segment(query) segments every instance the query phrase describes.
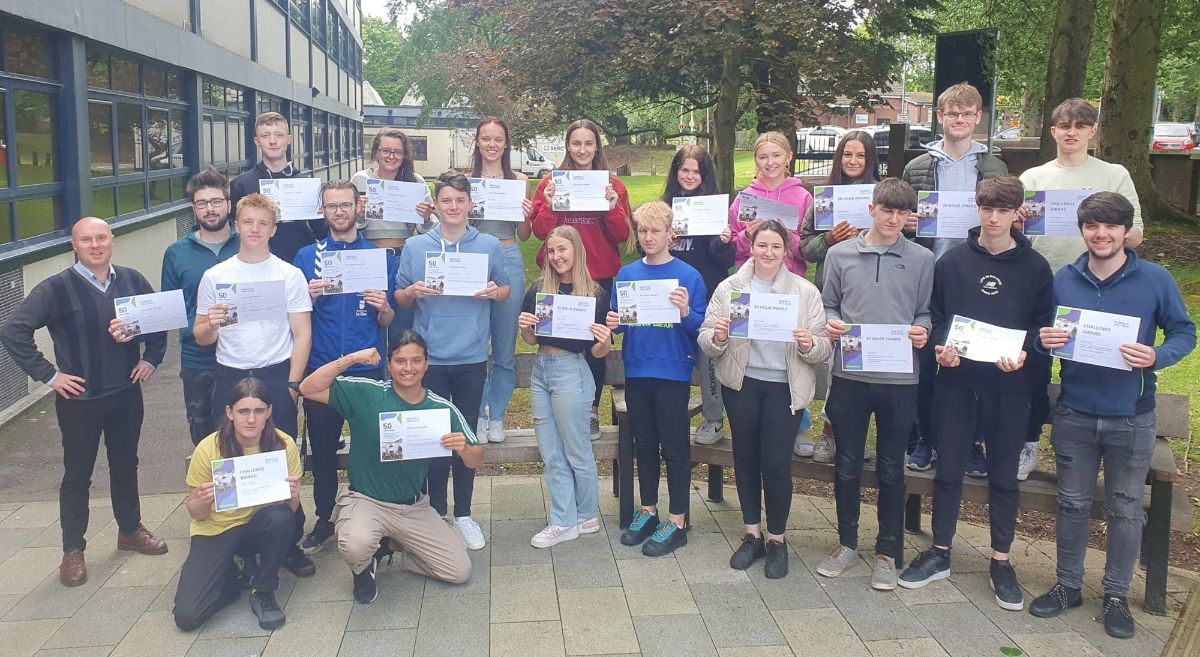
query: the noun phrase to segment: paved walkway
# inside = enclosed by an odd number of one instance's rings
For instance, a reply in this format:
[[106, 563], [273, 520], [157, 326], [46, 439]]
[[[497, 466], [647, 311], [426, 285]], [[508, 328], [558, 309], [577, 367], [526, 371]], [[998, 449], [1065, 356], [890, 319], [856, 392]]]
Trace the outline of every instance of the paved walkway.
[[[228, 607], [196, 633], [176, 630], [170, 615], [178, 570], [187, 554], [188, 518], [181, 493], [144, 496], [143, 513], [146, 525], [171, 542], [168, 555], [151, 557], [115, 551], [115, 527], [106, 498], [93, 500], [88, 584], [71, 590], [57, 584], [59, 530], [56, 502], [0, 503], [0, 656], [195, 656], [246, 657], [252, 655], [523, 657], [611, 654], [694, 657], [819, 657], [1000, 656], [1004, 647], [1015, 647], [1034, 657], [1068, 655], [1158, 656], [1174, 621], [1134, 611], [1139, 627], [1135, 641], [1110, 640], [1092, 619], [1097, 612], [1102, 553], [1089, 553], [1086, 605], [1056, 620], [999, 610], [987, 585], [986, 527], [964, 526], [958, 538], [952, 578], [916, 591], [871, 592], [868, 565], [862, 561], [837, 579], [820, 578], [812, 570], [835, 541], [832, 500], [797, 496], [789, 527], [793, 557], [787, 579], [765, 580], [760, 563], [746, 573], [729, 569], [726, 562], [741, 531], [735, 491], [728, 490], [725, 504], [709, 504], [693, 490], [693, 528], [688, 545], [669, 558], [649, 559], [617, 542], [615, 498], [602, 493], [605, 531], [545, 551], [531, 548], [528, 539], [544, 525], [548, 500], [539, 478], [510, 476], [477, 479], [475, 513], [490, 541], [485, 549], [471, 554], [475, 567], [471, 580], [461, 587], [439, 584], [386, 565], [379, 570], [379, 598], [369, 606], [352, 602], [350, 574], [332, 549], [317, 554], [317, 575], [299, 580], [285, 573], [280, 593], [289, 622], [273, 634], [258, 629], [244, 601]], [[1029, 597], [1053, 583], [1053, 544], [1018, 539], [1012, 554]], [[1191, 582], [1182, 574], [1172, 573], [1170, 606], [1178, 609]], [[863, 536], [874, 536], [873, 508], [866, 507]], [[910, 548], [922, 547], [927, 537], [909, 537]], [[1142, 579], [1135, 593], [1140, 604]]]

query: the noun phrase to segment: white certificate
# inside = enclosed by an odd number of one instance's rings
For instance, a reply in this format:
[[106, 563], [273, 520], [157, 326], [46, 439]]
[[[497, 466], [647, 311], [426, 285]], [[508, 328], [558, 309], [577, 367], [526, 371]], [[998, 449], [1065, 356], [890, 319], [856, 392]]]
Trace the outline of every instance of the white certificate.
[[609, 211], [610, 207], [605, 195], [611, 180], [608, 171], [554, 170], [551, 175], [555, 185], [555, 192], [552, 203], [552, 211]]
[[444, 295], [453, 296], [471, 296], [487, 287], [489, 267], [488, 254], [428, 251], [426, 257], [424, 284], [428, 287], [438, 290]]
[[797, 230], [800, 217], [799, 208], [788, 204], [756, 196], [743, 192], [738, 196], [739, 206], [738, 221], [744, 224], [757, 220], [763, 221], [770, 220], [775, 220], [790, 230]]
[[533, 333], [538, 336], [594, 341], [595, 339], [590, 330], [590, 325], [595, 323], [595, 297], [542, 293], [535, 293], [535, 315], [538, 319]]
[[285, 449], [212, 461], [212, 474], [215, 487], [214, 509], [219, 512], [251, 507], [289, 499], [291, 495], [289, 483], [286, 479], [288, 472], [287, 455]]
[[416, 211], [417, 205], [425, 202], [429, 190], [423, 183], [390, 180], [368, 179], [364, 216], [366, 220], [378, 220], [402, 223], [423, 224], [424, 220]]
[[918, 220], [917, 237], [953, 238], [962, 239], [967, 238], [967, 231], [971, 228], [979, 225], [979, 218], [974, 191], [919, 191], [917, 195], [917, 209], [921, 216]]
[[1137, 343], [1141, 318], [1104, 312], [1061, 306], [1056, 309], [1054, 327], [1068, 331], [1068, 342], [1063, 347], [1053, 350], [1052, 355], [1060, 358], [1115, 369], [1132, 370], [1119, 351], [1120, 345]]
[[360, 293], [366, 290], [376, 290], [386, 292], [388, 288], [387, 263], [388, 251], [384, 249], [363, 249], [361, 250], [348, 250], [328, 251], [321, 254], [321, 279], [324, 284], [324, 294]]
[[278, 179], [259, 180], [260, 192], [274, 201], [279, 207], [279, 221], [289, 221], [322, 219], [320, 191], [323, 180], [316, 178], [282, 178]]
[[840, 362], [842, 370], [848, 372], [870, 372], [913, 373], [913, 345], [907, 334], [911, 326], [894, 324], [846, 324], [844, 333], [840, 340]]
[[521, 223], [525, 221], [523, 204], [528, 187], [526, 182], [518, 180], [470, 178], [473, 206], [467, 217], [471, 220], [505, 221]]
[[677, 324], [681, 322], [679, 309], [669, 301], [669, 294], [679, 286], [678, 279], [659, 279], [661, 280], [617, 281], [615, 287], [620, 325]]
[[735, 337], [769, 341], [790, 342], [794, 341], [793, 331], [796, 327], [797, 319], [797, 296], [768, 293], [731, 292], [729, 336]]
[[1081, 189], [1079, 190], [1027, 190], [1024, 194], [1024, 207], [1026, 214], [1024, 222], [1024, 233], [1028, 236], [1079, 237], [1079, 230], [1077, 220], [1078, 207], [1082, 201], [1096, 192], [1096, 190]]
[[392, 412], [379, 413], [380, 460], [384, 462], [404, 460], [436, 458], [452, 456], [452, 451], [442, 446], [441, 437], [451, 432], [450, 410], [445, 408]]
[[728, 225], [729, 198], [727, 194], [687, 197], [677, 197], [673, 199], [673, 228], [678, 236], [687, 236], [720, 235]]
[[123, 321], [125, 334], [129, 337], [187, 327], [188, 323], [182, 290], [173, 290], [165, 292], [153, 293], [114, 299], [115, 317]]
[[872, 199], [875, 184], [855, 184], [853, 185], [830, 185], [814, 187], [814, 229], [820, 231], [831, 230], [838, 224], [845, 221], [856, 228], [866, 229], [871, 227], [872, 221], [868, 208]]
[[284, 280], [249, 283], [245, 282], [227, 284], [215, 283], [216, 303], [228, 306], [225, 326], [246, 322], [264, 320], [286, 320], [287, 312]]
[[1019, 359], [1027, 333], [1022, 330], [1005, 328], [954, 314], [945, 346], [954, 348], [960, 357], [980, 362], [994, 363], [1003, 358], [1007, 358], [1015, 362]]

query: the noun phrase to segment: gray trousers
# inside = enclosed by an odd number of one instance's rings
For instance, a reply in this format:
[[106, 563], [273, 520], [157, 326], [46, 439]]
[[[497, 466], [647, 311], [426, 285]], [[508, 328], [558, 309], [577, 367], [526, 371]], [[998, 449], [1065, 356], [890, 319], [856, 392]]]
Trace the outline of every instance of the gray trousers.
[[702, 415], [705, 420], [719, 423], [723, 421], [724, 409], [720, 383], [717, 379], [715, 371], [716, 364], [714, 360], [701, 350], [697, 350], [697, 355], [695, 367], [697, 371], [702, 404]]

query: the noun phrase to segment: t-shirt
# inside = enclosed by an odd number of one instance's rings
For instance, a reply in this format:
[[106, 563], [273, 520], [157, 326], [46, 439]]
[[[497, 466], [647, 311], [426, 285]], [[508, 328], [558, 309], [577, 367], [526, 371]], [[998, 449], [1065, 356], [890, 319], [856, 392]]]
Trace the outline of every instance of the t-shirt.
[[[241, 370], [255, 369], [277, 364], [290, 358], [293, 344], [291, 328], [287, 317], [277, 320], [241, 321], [235, 324], [219, 327], [216, 355], [217, 364]], [[219, 263], [205, 272], [198, 287], [197, 300], [197, 315], [203, 315], [217, 303], [215, 285], [230, 283], [284, 281], [287, 313], [311, 313], [312, 307], [307, 282], [300, 270], [272, 255], [262, 262], [245, 263], [238, 255]]]
[[338, 377], [330, 388], [328, 406], [348, 420], [352, 438], [348, 461], [349, 489], [379, 501], [389, 503], [409, 502], [420, 494], [426, 482], [429, 459], [404, 460], [383, 462], [380, 458], [380, 413], [389, 412], [446, 408], [450, 410], [451, 431], [464, 433], [468, 445], [478, 444], [475, 434], [459, 410], [449, 401], [428, 390], [424, 399], [419, 404], [410, 404], [397, 395], [390, 381], [381, 381], [357, 377]]
[[[595, 344], [595, 340], [590, 341], [542, 336], [538, 336], [537, 341], [539, 345], [551, 346], [575, 353], [582, 353], [588, 350]], [[595, 323], [604, 325], [610, 303], [609, 294], [601, 287], [597, 286], [594, 296], [596, 300], [595, 315]], [[535, 313], [535, 306], [536, 294], [542, 291], [540, 279], [526, 292], [522, 305], [522, 312]], [[573, 284], [560, 283], [559, 287], [556, 293], [562, 295], [573, 295]]]
[[[1130, 201], [1134, 209], [1133, 225], [1142, 229], [1143, 224], [1137, 191], [1126, 168], [1119, 164], [1111, 163], [1089, 156], [1084, 164], [1074, 167], [1065, 167], [1055, 160], [1027, 170], [1020, 175], [1020, 179], [1026, 190], [1089, 189], [1119, 193]], [[1037, 236], [1030, 237], [1034, 250], [1044, 256], [1054, 272], [1071, 263], [1087, 249], [1080, 234], [1069, 237], [1057, 237]]]
[[[202, 440], [195, 448], [189, 466], [185, 483], [190, 487], [196, 487], [213, 481], [212, 472], [212, 461], [223, 458], [220, 452], [217, 433], [213, 433]], [[222, 512], [213, 511], [208, 518], [201, 520], [191, 520], [190, 536], [216, 536], [230, 529], [246, 524], [261, 505]], [[276, 430], [277, 435], [284, 445], [287, 456], [289, 476], [300, 478], [303, 474], [299, 452], [293, 440], [286, 433]], [[243, 449], [245, 456], [259, 453], [257, 446]]]
[[[745, 376], [762, 381], [787, 383], [788, 379], [786, 367], [786, 360], [787, 352], [791, 345], [785, 342], [758, 340], [751, 340], [745, 368]], [[760, 280], [755, 276], [751, 276], [750, 293], [772, 293], [773, 283]]]

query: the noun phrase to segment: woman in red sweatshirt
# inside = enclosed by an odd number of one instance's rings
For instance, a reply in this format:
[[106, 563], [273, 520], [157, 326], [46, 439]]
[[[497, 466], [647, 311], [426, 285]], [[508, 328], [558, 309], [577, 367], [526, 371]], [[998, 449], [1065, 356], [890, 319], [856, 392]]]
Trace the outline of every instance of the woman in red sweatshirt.
[[[798, 207], [799, 217], [803, 217], [812, 203], [812, 195], [803, 185], [799, 178], [791, 176], [791, 162], [793, 155], [788, 139], [780, 132], [767, 132], [759, 135], [754, 144], [755, 178], [743, 193]], [[735, 266], [739, 267], [750, 257], [750, 244], [761, 221], [740, 222], [738, 218], [740, 203], [736, 197], [729, 210], [729, 223], [733, 237], [732, 241], [735, 251]], [[807, 265], [801, 249], [802, 241], [798, 230], [793, 230], [790, 242], [790, 256], [785, 262], [788, 269], [799, 276], [806, 275]]]

